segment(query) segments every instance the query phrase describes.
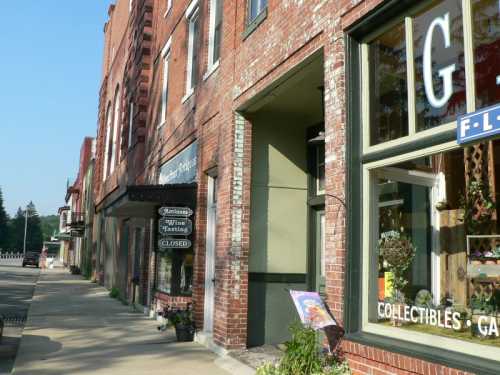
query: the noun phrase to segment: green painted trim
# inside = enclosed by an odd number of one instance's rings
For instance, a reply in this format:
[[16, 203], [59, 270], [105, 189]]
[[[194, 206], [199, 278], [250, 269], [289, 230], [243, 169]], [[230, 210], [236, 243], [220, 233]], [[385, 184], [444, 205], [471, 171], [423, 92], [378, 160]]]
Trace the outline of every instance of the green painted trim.
[[377, 347], [381, 349], [411, 357], [417, 357], [427, 361], [441, 364], [445, 366], [478, 374], [485, 375], [499, 375], [499, 364], [497, 361], [482, 359], [472, 356], [440, 348], [432, 347], [373, 334], [361, 333], [347, 334], [344, 338], [347, 340], [365, 345]]
[[261, 11], [259, 15], [253, 20], [249, 23], [247, 25], [245, 30], [242, 34], [243, 40], [244, 40], [254, 32], [263, 21], [267, 18], [268, 8], [266, 7], [265, 9]]
[[375, 30], [379, 28], [386, 23], [391, 22], [394, 18], [401, 17], [402, 14], [407, 13], [409, 9], [415, 6], [418, 2], [414, 0], [391, 0], [389, 1], [385, 1], [364, 16], [349, 27], [346, 31], [350, 35], [355, 38], [358, 39], [364, 38]]
[[456, 130], [449, 130], [442, 133], [431, 135], [427, 137], [416, 140], [410, 143], [402, 144], [394, 146], [390, 148], [366, 154], [362, 157], [362, 163], [367, 163], [395, 156], [440, 144], [455, 140], [456, 140]]
[[361, 152], [361, 124], [360, 111], [361, 105], [359, 95], [361, 91], [360, 84], [360, 44], [347, 34], [345, 39], [346, 53], [346, 88], [347, 94], [346, 109], [347, 125], [346, 143], [347, 173], [346, 200], [348, 208], [346, 214], [347, 233], [346, 244], [347, 254], [346, 258], [345, 291], [344, 295], [349, 296], [350, 303], [344, 304], [344, 327], [347, 333], [356, 332], [361, 329], [361, 261], [362, 257], [361, 250], [361, 234], [362, 213], [361, 162], [360, 158]]
[[306, 284], [306, 274], [282, 273], [271, 273], [249, 272], [249, 281], [252, 282], [272, 283], [295, 284]]

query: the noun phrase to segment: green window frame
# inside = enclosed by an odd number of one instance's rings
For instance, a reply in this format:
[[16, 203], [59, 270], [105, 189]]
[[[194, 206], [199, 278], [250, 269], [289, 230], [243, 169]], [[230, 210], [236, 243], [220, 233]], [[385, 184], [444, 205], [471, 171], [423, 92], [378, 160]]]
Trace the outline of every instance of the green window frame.
[[[366, 48], [369, 40], [380, 33], [380, 25], [385, 24], [389, 26], [402, 21], [406, 24], [412, 20], [405, 16], [413, 13], [407, 9], [415, 9], [416, 1], [404, 0], [391, 0], [383, 3], [348, 30], [345, 37], [346, 57], [347, 127], [346, 154], [348, 166], [347, 171], [347, 263], [344, 295], [349, 296], [350, 303], [345, 304], [344, 321], [346, 336], [348, 340], [437, 363], [450, 367], [483, 374], [498, 374], [499, 361], [497, 361], [438, 347], [434, 347], [401, 338], [393, 338], [379, 332], [375, 333], [365, 329], [363, 317], [367, 302], [366, 291], [366, 281], [363, 275], [368, 271], [369, 255], [366, 250], [367, 234], [365, 226], [368, 218], [365, 200], [369, 199], [367, 186], [370, 176], [370, 168], [389, 164], [391, 159], [404, 155], [409, 158], [457, 148], [454, 122], [416, 133], [409, 119], [410, 135], [392, 141], [388, 141], [371, 147], [368, 138], [369, 130], [366, 118], [367, 109], [366, 104], [370, 97], [367, 88], [367, 77], [362, 73], [367, 71]], [[475, 111], [474, 75], [470, 51], [465, 53], [467, 84], [466, 90], [467, 102], [467, 112]], [[464, 37], [473, 40], [469, 22], [464, 22]], [[465, 17], [470, 16], [470, 0], [463, 0]], [[411, 91], [414, 78], [409, 77]], [[466, 50], [472, 46], [465, 41]], [[409, 100], [415, 100], [409, 92]], [[431, 1], [422, 4], [427, 6]], [[423, 6], [420, 1], [417, 6]], [[410, 107], [409, 111], [415, 111]]]

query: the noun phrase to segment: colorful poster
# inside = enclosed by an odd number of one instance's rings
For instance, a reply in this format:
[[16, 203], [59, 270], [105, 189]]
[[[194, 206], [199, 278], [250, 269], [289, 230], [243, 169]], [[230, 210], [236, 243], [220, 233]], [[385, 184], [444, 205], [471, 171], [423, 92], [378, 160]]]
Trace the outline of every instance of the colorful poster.
[[290, 290], [290, 294], [292, 298], [298, 313], [303, 324], [316, 330], [321, 329], [327, 326], [336, 325], [335, 321], [331, 316], [321, 298], [317, 292], [310, 292]]

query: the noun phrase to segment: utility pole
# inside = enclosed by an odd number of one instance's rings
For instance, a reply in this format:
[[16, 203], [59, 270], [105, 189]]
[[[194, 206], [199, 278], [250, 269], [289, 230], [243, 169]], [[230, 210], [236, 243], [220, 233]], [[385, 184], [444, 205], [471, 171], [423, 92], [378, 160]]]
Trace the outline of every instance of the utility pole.
[[26, 246], [27, 232], [28, 214], [28, 206], [26, 206], [25, 213], [25, 220], [24, 237], [23, 254], [24, 255], [26, 255]]

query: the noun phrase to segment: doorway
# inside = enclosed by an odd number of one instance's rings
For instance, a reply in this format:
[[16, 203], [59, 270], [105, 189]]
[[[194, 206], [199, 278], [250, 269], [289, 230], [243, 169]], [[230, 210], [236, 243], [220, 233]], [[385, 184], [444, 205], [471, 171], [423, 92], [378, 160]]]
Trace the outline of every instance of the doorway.
[[295, 67], [257, 97], [241, 112], [252, 123], [252, 148], [250, 234], [247, 347], [280, 344], [290, 339], [289, 326], [299, 318], [288, 290], [306, 290], [321, 291], [324, 287], [324, 183], [324, 120], [323, 101], [324, 73], [323, 54], [320, 50]]
[[419, 290], [423, 289], [431, 291], [436, 305], [440, 303], [441, 282], [439, 278], [440, 261], [439, 224], [440, 217], [437, 210], [431, 210], [437, 204], [440, 186], [438, 175], [431, 173], [396, 167], [389, 167], [377, 171], [376, 176], [377, 186], [374, 193], [379, 197], [373, 202], [377, 202], [378, 207], [376, 211], [378, 219], [378, 236], [385, 232], [396, 230], [403, 231], [405, 235], [412, 239], [416, 249], [415, 256], [409, 274], [414, 290], [410, 292], [414, 294]]

